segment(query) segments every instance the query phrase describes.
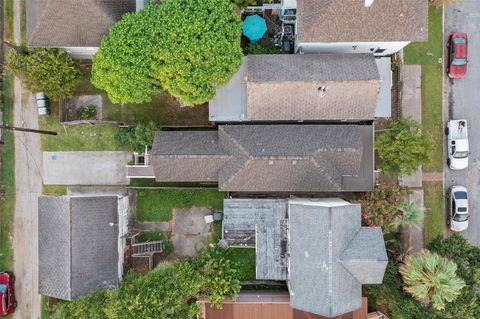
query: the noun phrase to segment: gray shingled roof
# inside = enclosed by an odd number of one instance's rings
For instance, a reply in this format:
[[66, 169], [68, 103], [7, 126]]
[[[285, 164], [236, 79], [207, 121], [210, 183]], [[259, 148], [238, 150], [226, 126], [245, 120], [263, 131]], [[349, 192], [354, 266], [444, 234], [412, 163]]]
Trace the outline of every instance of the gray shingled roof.
[[[218, 97], [210, 101], [211, 115], [216, 113], [223, 114], [229, 113], [221, 109], [231, 107], [241, 114], [224, 118], [216, 116], [211, 120], [223, 121], [237, 120], [256, 121], [272, 120], [285, 121], [310, 120], [373, 120], [381, 82], [374, 56], [370, 54], [298, 54], [296, 55], [249, 55], [244, 59], [243, 66], [238, 72], [244, 73], [245, 80], [241, 81], [237, 75], [226, 87], [217, 89]], [[238, 99], [239, 96], [246, 96], [246, 100]], [[223, 91], [228, 91], [229, 95], [225, 95]], [[245, 103], [242, 108], [238, 103]]]
[[135, 11], [135, 0], [27, 0], [26, 8], [27, 14], [27, 42], [28, 46], [37, 47], [99, 47], [103, 36], [107, 34], [110, 27], [119, 20], [124, 13]]
[[375, 0], [370, 7], [365, 7], [365, 0], [297, 0], [297, 34], [299, 43], [318, 42], [358, 42], [381, 41], [426, 41], [428, 37], [428, 7], [427, 0]]
[[221, 190], [247, 192], [304, 192], [365, 191], [373, 188], [373, 160], [372, 156], [373, 126], [339, 125], [237, 125], [233, 126], [219, 126], [218, 139], [210, 132], [195, 132], [195, 139], [186, 132], [157, 132], [152, 151], [152, 163], [157, 181], [217, 181]]
[[40, 196], [38, 213], [39, 267], [39, 292], [44, 295], [66, 300], [79, 298], [98, 286], [111, 287], [118, 285], [118, 226], [111, 227], [109, 223], [118, 223], [118, 196], [64, 196], [60, 197]]
[[388, 260], [381, 228], [362, 228], [360, 220], [361, 209], [359, 204], [324, 203], [305, 200], [290, 200], [289, 205], [289, 263], [288, 283], [291, 296], [291, 307], [328, 317], [332, 317], [353, 311], [361, 307], [361, 284], [381, 284]]
[[286, 262], [287, 244], [287, 200], [283, 199], [236, 199], [224, 199], [223, 210], [223, 220], [222, 222], [223, 234], [222, 238], [228, 242], [230, 246], [256, 248], [256, 278], [260, 280], [266, 279], [271, 280], [287, 280], [287, 266]]

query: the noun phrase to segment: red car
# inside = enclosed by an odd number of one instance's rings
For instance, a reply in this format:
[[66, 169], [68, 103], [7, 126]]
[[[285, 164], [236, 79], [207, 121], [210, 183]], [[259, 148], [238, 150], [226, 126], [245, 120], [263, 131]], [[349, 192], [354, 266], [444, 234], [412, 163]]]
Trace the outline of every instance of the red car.
[[8, 272], [0, 272], [0, 317], [6, 316], [14, 313], [15, 309], [17, 305], [17, 302], [15, 298], [14, 287], [15, 277], [12, 273]]
[[456, 79], [465, 77], [467, 69], [467, 54], [468, 48], [467, 33], [453, 33], [450, 37], [447, 45], [449, 53], [449, 57], [447, 71], [448, 76], [453, 79]]

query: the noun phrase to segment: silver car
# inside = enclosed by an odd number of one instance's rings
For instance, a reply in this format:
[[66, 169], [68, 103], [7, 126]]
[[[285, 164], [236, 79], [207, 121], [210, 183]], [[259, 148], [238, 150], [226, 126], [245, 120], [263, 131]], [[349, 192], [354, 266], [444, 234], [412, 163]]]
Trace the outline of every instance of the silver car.
[[466, 188], [462, 186], [452, 186], [447, 194], [447, 198], [449, 202], [449, 207], [447, 223], [452, 231], [458, 232], [466, 230], [468, 227], [469, 220], [468, 197], [468, 193]]

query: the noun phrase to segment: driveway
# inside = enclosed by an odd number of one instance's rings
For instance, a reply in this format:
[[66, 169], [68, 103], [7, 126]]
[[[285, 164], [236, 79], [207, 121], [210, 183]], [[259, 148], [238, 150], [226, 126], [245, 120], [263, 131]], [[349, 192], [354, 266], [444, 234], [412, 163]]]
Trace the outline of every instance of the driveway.
[[469, 37], [469, 64], [466, 78], [453, 81], [445, 77], [445, 87], [444, 98], [449, 118], [456, 119], [467, 119], [469, 126], [469, 134], [471, 155], [468, 169], [461, 171], [455, 171], [445, 168], [445, 185], [447, 189], [453, 185], [461, 185], [467, 187], [470, 197], [469, 201], [471, 214], [469, 229], [462, 233], [472, 244], [480, 245], [480, 215], [479, 206], [476, 202], [480, 197], [480, 108], [480, 34], [480, 0], [458, 0], [456, 4], [445, 6], [445, 42], [452, 32], [467, 32]]
[[127, 177], [127, 165], [132, 156], [132, 152], [43, 152], [43, 161], [44, 184], [49, 185], [128, 185], [129, 181]]

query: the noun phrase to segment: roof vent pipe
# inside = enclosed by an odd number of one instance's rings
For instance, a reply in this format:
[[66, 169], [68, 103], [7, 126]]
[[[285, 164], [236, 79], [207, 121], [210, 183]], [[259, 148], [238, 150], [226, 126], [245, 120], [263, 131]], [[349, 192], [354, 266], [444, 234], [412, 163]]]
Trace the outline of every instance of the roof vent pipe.
[[365, 7], [370, 7], [374, 1], [375, 0], [365, 0]]

